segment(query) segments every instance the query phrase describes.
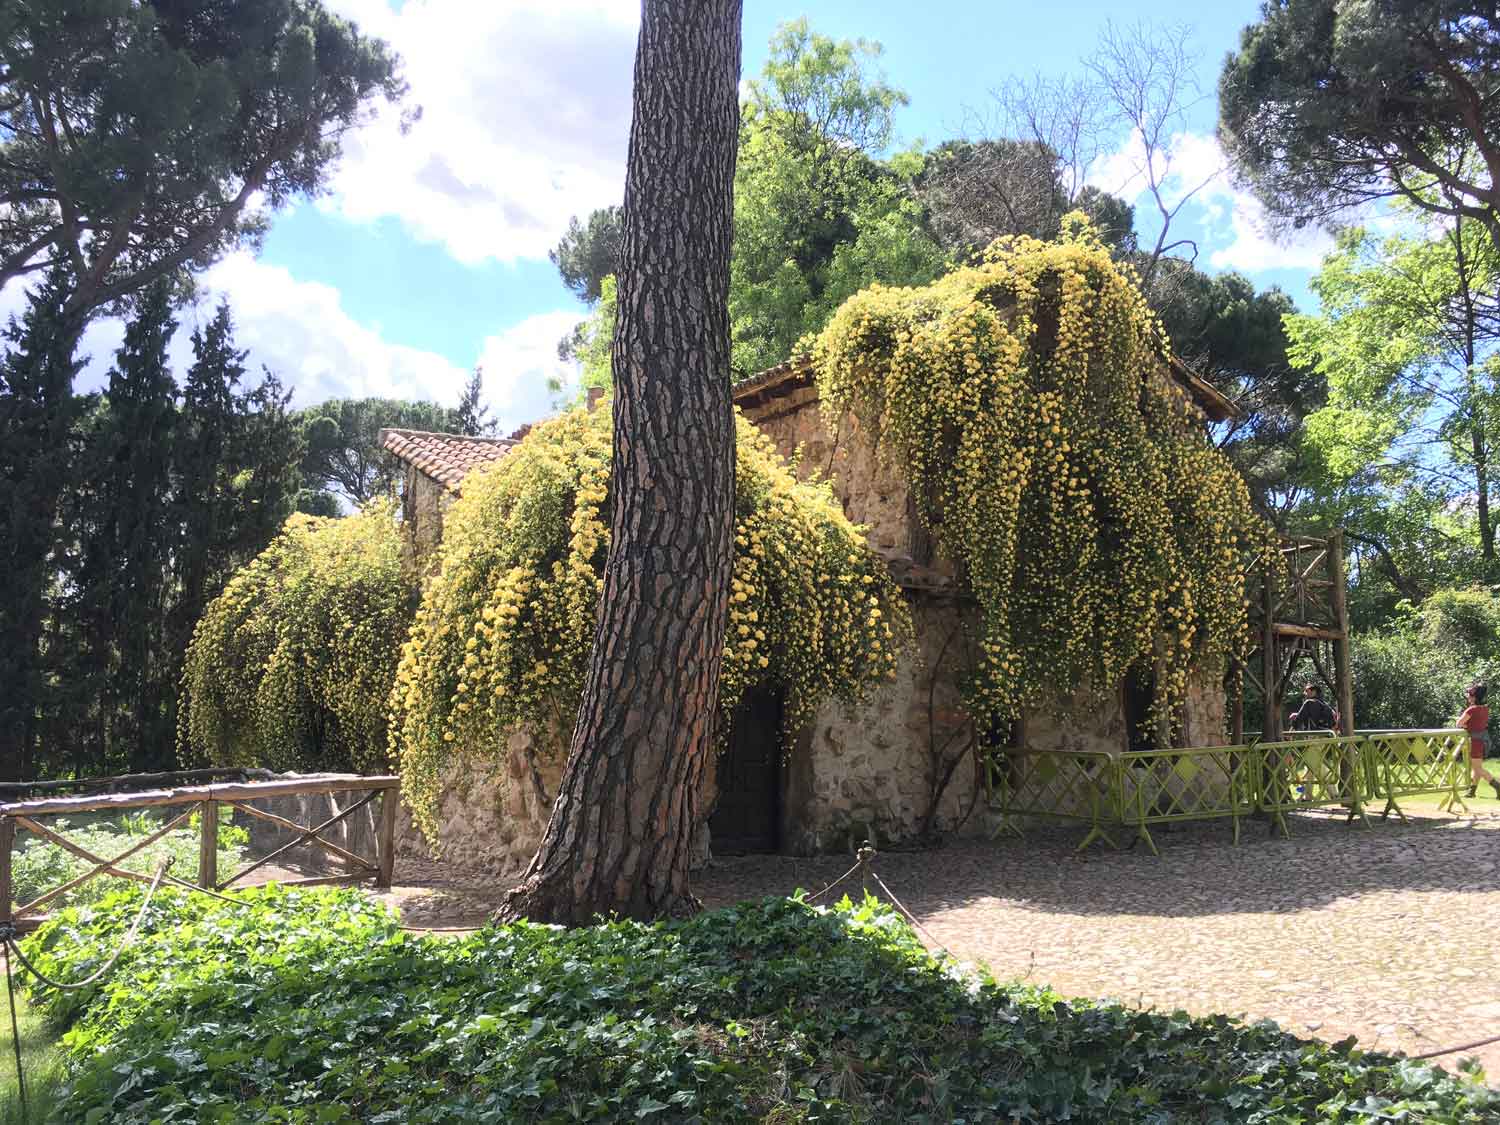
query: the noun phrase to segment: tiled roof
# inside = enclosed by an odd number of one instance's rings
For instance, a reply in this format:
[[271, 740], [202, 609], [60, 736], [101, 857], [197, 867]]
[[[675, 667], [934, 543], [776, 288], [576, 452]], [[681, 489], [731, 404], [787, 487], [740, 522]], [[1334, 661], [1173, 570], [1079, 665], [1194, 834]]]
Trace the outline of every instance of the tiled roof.
[[491, 438], [398, 429], [382, 429], [379, 436], [382, 448], [441, 483], [451, 492], [458, 493], [464, 477], [476, 466], [498, 460], [517, 444], [517, 437]]

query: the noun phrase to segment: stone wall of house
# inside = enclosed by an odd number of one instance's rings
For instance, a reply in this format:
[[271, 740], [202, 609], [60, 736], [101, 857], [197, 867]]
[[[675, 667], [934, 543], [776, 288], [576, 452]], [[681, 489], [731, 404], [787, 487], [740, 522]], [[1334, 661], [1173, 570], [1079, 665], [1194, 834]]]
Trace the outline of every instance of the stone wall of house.
[[454, 760], [445, 771], [438, 813], [440, 835], [433, 848], [403, 808], [396, 835], [398, 856], [429, 858], [436, 852], [446, 863], [507, 876], [517, 874], [530, 862], [541, 841], [561, 777], [564, 756], [527, 729], [511, 733], [502, 753], [488, 760], [472, 756]]
[[779, 452], [788, 459], [800, 450], [799, 474], [805, 478], [816, 472], [829, 478], [848, 518], [867, 527], [870, 546], [883, 555], [910, 555], [923, 562], [925, 533], [920, 527], [910, 503], [909, 490], [896, 469], [883, 461], [867, 429], [849, 412], [833, 422], [824, 418], [814, 387], [802, 387], [762, 407], [747, 410], [744, 415], [772, 438]]
[[1221, 661], [1199, 667], [1190, 678], [1184, 703], [1183, 746], [1220, 746], [1228, 744], [1228, 699], [1224, 684], [1224, 668]]
[[1117, 755], [1124, 751], [1128, 742], [1125, 711], [1118, 686], [1105, 690], [1084, 687], [1070, 700], [1061, 700], [1053, 707], [1028, 709], [1023, 724], [1024, 745], [1029, 749], [1083, 752], [1099, 752]]
[[878, 841], [912, 840], [926, 829], [936, 780], [949, 762], [957, 761], [930, 828], [937, 833], [979, 827], [982, 819], [974, 808], [976, 789], [982, 785], [970, 743], [968, 721], [961, 705], [954, 668], [959, 645], [952, 638], [961, 621], [954, 601], [918, 595], [912, 607], [917, 642], [900, 660], [895, 679], [876, 688], [861, 706], [831, 702], [823, 705], [793, 746], [787, 771], [782, 837], [785, 850], [798, 855], [845, 849], [873, 834]]
[[441, 483], [409, 464], [406, 469], [402, 503], [403, 530], [402, 543], [402, 564], [408, 574], [419, 577], [428, 570], [443, 533], [443, 515], [453, 496]]

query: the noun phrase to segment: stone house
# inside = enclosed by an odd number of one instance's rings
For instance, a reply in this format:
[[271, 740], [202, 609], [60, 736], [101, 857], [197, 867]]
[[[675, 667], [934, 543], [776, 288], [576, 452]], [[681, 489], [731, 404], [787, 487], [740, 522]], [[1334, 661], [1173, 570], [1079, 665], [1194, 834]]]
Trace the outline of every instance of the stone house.
[[[788, 456], [801, 450], [800, 471], [829, 477], [849, 519], [867, 526], [871, 548], [886, 559], [911, 608], [915, 642], [903, 656], [894, 680], [878, 687], [861, 707], [829, 702], [783, 746], [780, 700], [764, 695], [747, 699], [711, 778], [714, 808], [703, 850], [813, 853], [844, 848], [870, 834], [883, 841], [911, 840], [939, 833], [984, 831], [988, 828], [981, 744], [1123, 753], [1153, 744], [1143, 722], [1150, 697], [1149, 686], [1128, 681], [1099, 688], [1026, 715], [1008, 732], [973, 732], [963, 709], [958, 689], [968, 603], [947, 562], [935, 554], [898, 472], [884, 462], [853, 415], [830, 419], [821, 408], [812, 372], [804, 362], [792, 361], [736, 385], [734, 404]], [[506, 870], [527, 863], [541, 837], [561, 768], [559, 762], [540, 766], [527, 732], [515, 733], [496, 767], [511, 778], [503, 788], [469, 771], [456, 775], [442, 796], [443, 854], [454, 862]], [[525, 433], [488, 440], [388, 429], [382, 445], [406, 465], [404, 506], [408, 547], [416, 571], [441, 535], [441, 513], [473, 466], [502, 457]], [[1202, 746], [1226, 743], [1224, 668], [1204, 667], [1194, 677], [1179, 719], [1178, 744]], [[1173, 381], [1185, 395], [1192, 425], [1232, 418], [1235, 406], [1175, 359], [1151, 376]]]

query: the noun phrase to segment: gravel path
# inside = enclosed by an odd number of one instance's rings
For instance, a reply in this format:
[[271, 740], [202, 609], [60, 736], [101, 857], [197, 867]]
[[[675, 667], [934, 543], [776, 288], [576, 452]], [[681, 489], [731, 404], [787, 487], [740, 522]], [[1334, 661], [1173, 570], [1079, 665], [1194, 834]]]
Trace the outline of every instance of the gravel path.
[[[1346, 827], [1338, 817], [1294, 817], [1292, 840], [1267, 838], [1262, 825], [1251, 821], [1238, 848], [1229, 844], [1227, 824], [1191, 825], [1155, 834], [1163, 856], [1099, 849], [1075, 856], [1078, 832], [1033, 832], [1023, 841], [960, 841], [931, 851], [881, 854], [874, 867], [935, 938], [960, 959], [984, 963], [999, 977], [1049, 985], [1065, 995], [1115, 997], [1133, 1005], [1274, 1019], [1295, 1034], [1337, 1040], [1354, 1034], [1365, 1047], [1420, 1053], [1500, 1033], [1500, 818], [1414, 817], [1411, 824], [1377, 823], [1368, 830]], [[694, 885], [708, 906], [826, 884], [850, 867], [850, 857], [721, 857]], [[415, 925], [478, 924], [493, 901], [496, 882], [483, 874], [454, 872], [436, 865], [402, 864], [393, 898]], [[1476, 1051], [1493, 1082], [1500, 1078], [1499, 1044]]]

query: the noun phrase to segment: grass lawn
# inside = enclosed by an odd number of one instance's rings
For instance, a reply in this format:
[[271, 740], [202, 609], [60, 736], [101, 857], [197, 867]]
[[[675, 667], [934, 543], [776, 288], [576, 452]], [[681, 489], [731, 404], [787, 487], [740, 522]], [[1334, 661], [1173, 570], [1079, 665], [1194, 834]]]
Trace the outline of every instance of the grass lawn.
[[[1457, 815], [1471, 815], [1500, 814], [1500, 800], [1487, 782], [1480, 782], [1473, 797], [1464, 796], [1463, 800], [1468, 809], [1466, 814], [1461, 806], [1456, 808]], [[1448, 815], [1437, 807], [1444, 796], [1440, 794], [1424, 794], [1398, 798], [1398, 804], [1408, 815], [1431, 816]], [[1487, 766], [1490, 774], [1500, 777], [1500, 760], [1490, 759]], [[1378, 814], [1384, 806], [1384, 801], [1371, 799], [1368, 807], [1371, 814]], [[1390, 818], [1396, 819], [1393, 811]]]
[[[18, 994], [16, 999], [23, 1060], [32, 1122], [42, 1121], [54, 1105], [53, 1095], [61, 1080], [63, 1055], [40, 1016], [28, 1009], [25, 1000]], [[22, 1119], [11, 1029], [11, 1015], [5, 988], [0, 980], [0, 1125], [20, 1125]]]

